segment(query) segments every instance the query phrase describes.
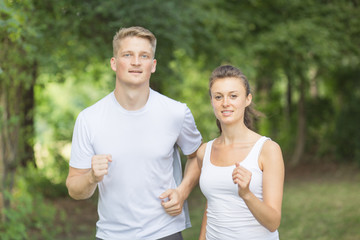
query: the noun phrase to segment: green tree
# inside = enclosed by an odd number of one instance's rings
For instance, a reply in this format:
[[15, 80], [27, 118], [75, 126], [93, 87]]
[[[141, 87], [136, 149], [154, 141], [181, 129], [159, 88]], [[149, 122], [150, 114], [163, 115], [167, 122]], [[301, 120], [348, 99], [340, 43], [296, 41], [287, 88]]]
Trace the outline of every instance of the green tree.
[[[33, 144], [32, 142], [34, 133], [33, 124], [33, 112], [34, 100], [33, 89], [37, 75], [37, 61], [29, 52], [34, 51], [31, 44], [29, 44], [23, 39], [32, 38], [37, 34], [30, 29], [25, 29], [21, 28], [30, 20], [18, 9], [12, 8], [1, 0], [0, 5], [0, 14], [1, 18], [0, 39], [1, 48], [0, 59], [1, 64], [0, 69], [0, 110], [1, 114], [0, 125], [1, 132], [0, 141], [0, 169], [1, 173], [0, 178], [0, 210], [9, 206], [9, 201], [5, 199], [3, 193], [12, 189], [15, 170], [19, 164], [24, 164], [28, 161], [33, 161]], [[30, 2], [24, 1], [22, 9], [32, 9]], [[4, 219], [2, 214], [2, 221]]]
[[[34, 156], [34, 119], [35, 101], [34, 90], [37, 79], [41, 72], [50, 71], [56, 73], [62, 68], [79, 65], [76, 60], [71, 58], [76, 55], [68, 54], [76, 47], [71, 44], [77, 36], [71, 33], [76, 24], [71, 24], [77, 16], [69, 14], [67, 10], [72, 8], [69, 1], [57, 1], [47, 2], [26, 0], [14, 1], [0, 0], [0, 7], [0, 111], [1, 115], [0, 124], [0, 212], [10, 204], [9, 199], [4, 197], [4, 192], [11, 192], [14, 182], [14, 175], [17, 168], [31, 162], [35, 165]], [[60, 58], [65, 55], [69, 57], [65, 61], [58, 62]], [[64, 21], [61, 17], [71, 15]], [[61, 79], [62, 74], [57, 74], [57, 78]], [[81, 46], [76, 53], [81, 54]], [[0, 218], [4, 221], [4, 215]]]
[[[333, 146], [332, 139], [340, 135], [339, 126], [346, 125], [343, 116], [352, 116], [359, 99], [346, 96], [359, 96], [356, 88], [359, 64], [360, 27], [358, 1], [277, 0], [271, 1], [250, 0], [244, 1], [199, 0], [195, 1], [156, 0], [152, 1], [100, 1], [96, 0], [82, 1], [65, 0], [53, 1], [18, 0], [0, 0], [0, 172], [0, 192], [11, 191], [14, 173], [17, 167], [33, 160], [35, 98], [42, 103], [38, 106], [46, 108], [55, 105], [56, 94], [49, 96], [46, 92], [52, 82], [65, 83], [73, 82], [76, 87], [87, 82], [96, 85], [105, 79], [111, 88], [110, 73], [105, 76], [102, 66], [106, 65], [112, 55], [111, 38], [120, 27], [140, 25], [150, 29], [158, 38], [157, 58], [158, 62], [156, 73], [152, 76], [151, 83], [153, 88], [174, 98], [188, 103], [206, 140], [215, 137], [217, 133], [215, 122], [207, 94], [207, 82], [211, 71], [220, 64], [229, 63], [239, 66], [249, 78], [252, 86], [256, 89], [255, 102], [269, 117], [257, 123], [262, 132], [278, 139], [292, 154], [291, 163], [296, 164], [300, 162], [305, 151], [309, 151], [309, 147], [326, 150], [323, 146]], [[73, 125], [75, 108], [64, 106], [64, 116], [54, 108], [50, 110], [53, 115], [49, 117], [40, 109], [37, 114], [55, 129], [53, 136], [55, 140], [70, 142], [69, 126]], [[77, 110], [84, 107], [95, 97], [88, 94], [85, 103], [74, 102]], [[336, 139], [343, 139], [341, 146], [346, 145], [346, 134]], [[4, 206], [0, 196], [0, 209]], [[342, 109], [343, 104], [348, 104], [347, 109]], [[56, 118], [62, 118], [63, 122], [59, 122]], [[348, 81], [343, 85], [344, 77]], [[338, 150], [339, 155], [346, 154]], [[346, 132], [351, 133], [350, 126]], [[347, 156], [358, 156], [353, 153]]]
[[[282, 95], [277, 95], [285, 102], [277, 107], [285, 109], [280, 112], [281, 117], [273, 120], [271, 125], [283, 128], [289, 137], [295, 134], [295, 141], [290, 140], [293, 146], [293, 153], [289, 162], [294, 166], [300, 162], [306, 148], [306, 144], [310, 138], [320, 138], [315, 135], [307, 137], [308, 131], [311, 127], [308, 123], [309, 120], [323, 117], [319, 115], [309, 116], [307, 112], [312, 105], [322, 98], [326, 98], [328, 93], [320, 89], [326, 82], [329, 72], [355, 64], [359, 63], [359, 50], [356, 46], [359, 42], [358, 27], [359, 21], [357, 17], [359, 10], [357, 1], [285, 1], [280, 0], [271, 2], [261, 1], [245, 1], [240, 4], [233, 3], [231, 9], [238, 11], [243, 10], [244, 14], [239, 14], [239, 21], [250, 27], [250, 32], [246, 36], [246, 41], [243, 47], [247, 49], [251, 58], [252, 65], [255, 69], [258, 89], [264, 92], [266, 98], [272, 97], [271, 92], [278, 91], [273, 87], [278, 86], [278, 82], [285, 80], [286, 86], [282, 91]], [[326, 141], [326, 135], [321, 135], [322, 140]], [[273, 104], [276, 99], [270, 99], [269, 103]], [[331, 108], [331, 105], [326, 105], [322, 108]], [[351, 63], [348, 59], [356, 60]], [[293, 129], [294, 124], [297, 128]]]
[[[192, 29], [191, 17], [196, 15], [200, 9], [192, 8], [190, 2], [164, 1], [91, 1], [81, 2], [68, 0], [54, 1], [36, 1], [28, 0], [20, 1], [0, 0], [0, 36], [1, 40], [0, 73], [1, 87], [0, 91], [1, 121], [0, 161], [1, 179], [0, 185], [1, 193], [5, 191], [11, 192], [15, 173], [20, 163], [24, 165], [33, 160], [34, 122], [34, 87], [43, 88], [51, 81], [65, 81], [69, 73], [77, 77], [83, 77], [82, 73], [88, 66], [99, 64], [111, 57], [111, 38], [120, 27], [134, 25], [141, 25], [150, 29], [158, 36], [159, 45], [156, 56], [161, 59], [158, 70], [151, 82], [153, 87], [160, 91], [164, 90], [163, 83], [171, 71], [169, 64], [174, 57], [173, 53], [177, 49], [184, 49], [189, 55], [193, 54], [193, 45], [196, 40], [196, 35]], [[0, 195], [0, 209], [9, 206], [9, 202], [5, 201]], [[47, 81], [37, 82], [39, 76], [50, 73], [52, 78], [41, 78]]]

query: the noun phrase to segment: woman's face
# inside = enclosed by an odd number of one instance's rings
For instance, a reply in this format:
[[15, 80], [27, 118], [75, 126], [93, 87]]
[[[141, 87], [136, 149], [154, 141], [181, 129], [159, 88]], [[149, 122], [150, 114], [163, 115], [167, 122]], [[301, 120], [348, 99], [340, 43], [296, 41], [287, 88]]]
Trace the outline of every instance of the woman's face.
[[227, 78], [222, 78], [214, 80], [213, 84], [210, 91], [211, 93], [211, 101], [216, 118], [220, 121], [221, 124], [228, 125], [236, 124], [244, 121], [244, 116], [245, 108], [250, 105], [252, 98], [251, 94], [246, 95], [246, 90], [242, 79], [233, 77]]

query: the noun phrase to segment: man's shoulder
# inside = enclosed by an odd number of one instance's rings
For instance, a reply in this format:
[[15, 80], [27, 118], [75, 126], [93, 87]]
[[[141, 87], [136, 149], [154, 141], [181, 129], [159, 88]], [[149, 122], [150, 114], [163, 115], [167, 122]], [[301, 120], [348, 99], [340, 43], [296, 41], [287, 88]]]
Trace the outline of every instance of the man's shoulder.
[[88, 124], [91, 122], [97, 122], [97, 121], [102, 119], [102, 115], [103, 117], [105, 114], [106, 109], [108, 109], [111, 104], [111, 96], [112, 92], [96, 102], [92, 105], [84, 109], [79, 113], [78, 118], [79, 120], [79, 118], [88, 123]]
[[187, 105], [186, 104], [174, 99], [167, 96], [154, 90], [152, 90], [152, 95], [153, 93], [154, 98], [157, 102], [161, 104], [162, 107], [173, 109], [174, 108], [177, 110], [181, 109], [185, 110], [187, 107]]
[[106, 106], [110, 106], [109, 105], [112, 100], [112, 98], [113, 92], [110, 93], [96, 102], [90, 106], [84, 109], [82, 112], [84, 112], [88, 114], [93, 114], [91, 113], [97, 112], [103, 110]]

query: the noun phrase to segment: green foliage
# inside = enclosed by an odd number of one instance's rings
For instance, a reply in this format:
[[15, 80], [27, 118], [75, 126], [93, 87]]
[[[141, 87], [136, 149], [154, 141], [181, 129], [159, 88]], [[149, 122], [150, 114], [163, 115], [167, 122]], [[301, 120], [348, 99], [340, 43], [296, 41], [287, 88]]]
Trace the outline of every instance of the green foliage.
[[52, 183], [61, 183], [65, 182], [68, 170], [68, 162], [70, 155], [70, 146], [75, 119], [81, 110], [93, 104], [112, 91], [114, 87], [114, 81], [113, 74], [109, 66], [104, 64], [98, 65], [89, 65], [83, 73], [79, 73], [74, 76], [71, 74], [64, 74], [65, 79], [61, 82], [51, 82], [51, 75], [45, 74], [41, 75], [39, 79], [40, 84], [35, 88], [37, 110], [35, 115], [37, 142], [35, 147], [38, 166], [44, 171], [47, 178], [51, 179]]
[[[29, 139], [34, 140], [39, 171], [31, 170], [22, 176], [23, 172], [18, 172], [18, 183], [29, 182], [26, 188], [17, 186], [14, 195], [6, 196], [14, 202], [12, 208], [5, 211], [10, 220], [6, 228], [8, 238], [26, 238], [29, 228], [40, 234], [38, 226], [43, 225], [46, 231], [45, 219], [51, 220], [52, 210], [39, 209], [39, 218], [35, 217], [34, 203], [44, 201], [37, 193], [50, 197], [57, 197], [66, 194], [64, 183], [67, 174], [72, 132], [76, 117], [80, 111], [109, 93], [114, 87], [114, 74], [109, 67], [109, 59], [112, 55], [111, 39], [120, 27], [139, 25], [149, 28], [158, 38], [157, 56], [158, 63], [156, 73], [151, 77], [152, 88], [189, 105], [205, 142], [219, 135], [208, 95], [208, 79], [212, 70], [220, 64], [230, 63], [239, 67], [250, 80], [256, 107], [267, 116], [256, 123], [259, 132], [279, 142], [286, 155], [290, 155], [295, 145], [300, 87], [300, 79], [305, 79], [307, 134], [306, 151], [312, 161], [318, 158], [332, 159], [334, 154], [342, 162], [360, 162], [358, 123], [360, 119], [359, 105], [360, 93], [358, 85], [360, 56], [360, 10], [358, 1], [343, 0], [327, 1], [304, 0], [244, 1], [201, 0], [193, 1], [158, 0], [152, 1], [82, 1], [62, 0], [56, 1], [0, 0], [0, 91], [7, 88], [9, 104], [0, 106], [1, 117], [8, 111], [13, 112], [25, 93], [20, 89], [30, 89], [35, 85], [35, 109], [29, 109], [35, 116], [35, 136]], [[295, 226], [296, 219], [290, 219], [285, 215], [286, 223], [283, 232], [285, 239], [322, 238], [304, 232], [311, 226], [299, 224]], [[9, 122], [0, 121], [0, 126], [12, 130], [22, 124], [24, 111], [19, 111], [9, 117]], [[349, 216], [345, 221], [359, 223], [355, 216]], [[318, 93], [313, 95], [310, 90], [314, 83], [317, 87]], [[36, 219], [37, 224], [30, 226], [28, 219]], [[312, 194], [316, 191], [304, 188], [305, 193]], [[335, 220], [328, 220], [325, 224], [334, 224]], [[294, 229], [294, 233], [286, 233], [287, 229]], [[320, 231], [326, 236], [323, 224]], [[292, 202], [284, 204], [286, 208], [291, 206]], [[317, 220], [315, 216], [310, 216], [310, 220]], [[338, 231], [346, 232], [345, 227]], [[301, 218], [305, 223], [309, 219]]]
[[[30, 222], [24, 222], [24, 219], [27, 219], [28, 215], [30, 215], [32, 206], [32, 201], [31, 196], [24, 196], [20, 198], [16, 204], [23, 207], [18, 207], [18, 209], [4, 209], [5, 216], [7, 220], [4, 225], [1, 226], [0, 231], [3, 239], [9, 240], [12, 239], [26, 239], [27, 237], [26, 227]], [[7, 199], [14, 201], [12, 195], [8, 192], [4, 192]]]
[[191, 110], [196, 122], [198, 128], [203, 136], [203, 141], [208, 141], [214, 138], [218, 135], [218, 130], [216, 126], [215, 119], [210, 102], [210, 98], [208, 92], [208, 80], [210, 75], [210, 71], [201, 71], [204, 67], [205, 63], [205, 59], [201, 58], [196, 62], [186, 55], [185, 51], [179, 50], [175, 52], [175, 59], [169, 64], [174, 73], [165, 83], [166, 89], [165, 94], [188, 105]]
[[360, 129], [357, 127], [360, 121], [360, 107], [359, 109], [360, 101], [360, 97], [357, 97], [348, 104], [342, 107], [339, 113], [335, 126], [334, 134], [332, 140], [335, 147], [335, 151], [337, 155], [337, 159], [342, 162], [356, 162], [360, 165]]
[[[37, 9], [50, 12], [60, 22], [45, 23], [53, 29], [50, 33], [43, 33], [51, 37], [60, 34], [62, 40], [54, 39], [53, 45], [46, 43], [46, 49], [51, 49], [55, 69], [42, 65], [36, 93], [38, 107], [36, 120], [38, 141], [53, 154], [67, 158], [64, 154], [59, 154], [69, 144], [74, 121], [78, 112], [109, 92], [114, 83], [114, 76], [108, 66], [108, 58], [112, 55], [111, 38], [120, 27], [135, 25], [142, 25], [153, 31], [158, 38], [157, 56], [158, 64], [156, 73], [152, 76], [151, 83], [152, 87], [169, 96], [185, 103], [190, 107], [205, 141], [215, 138], [218, 133], [207, 92], [209, 75], [216, 66], [228, 62], [237, 66], [247, 75], [254, 90], [254, 101], [258, 109], [265, 113], [266, 117], [257, 122], [257, 128], [261, 134], [270, 136], [281, 145], [288, 154], [294, 149], [297, 124], [297, 102], [299, 98], [299, 78], [303, 76], [306, 80], [307, 129], [308, 133], [307, 151], [315, 156], [321, 156], [333, 146], [329, 141], [329, 133], [334, 127], [334, 117], [329, 121], [329, 113], [337, 117], [338, 106], [335, 100], [331, 101], [334, 90], [327, 87], [331, 74], [339, 68], [344, 68], [359, 61], [354, 44], [359, 41], [358, 34], [359, 30], [355, 16], [358, 10], [351, 1], [318, 2], [309, 0], [287, 2], [280, 0], [269, 2], [260, 1], [226, 2], [215, 0], [189, 1], [181, 2], [156, 0], [147, 2], [139, 1], [126, 2], [122, 1], [84, 2], [59, 1], [55, 3], [35, 3]], [[308, 90], [312, 78], [320, 86], [325, 86], [316, 98], [310, 95]], [[291, 97], [289, 103], [285, 98], [287, 91], [287, 85], [290, 85]], [[338, 78], [333, 80], [333, 86], [342, 81]], [[49, 82], [60, 80], [61, 84]], [[81, 26], [93, 26], [88, 28]]]
[[[41, 177], [35, 168], [31, 167], [27, 169], [18, 169], [18, 173], [15, 182], [16, 182], [13, 193], [6, 192], [5, 197], [11, 201], [11, 207], [7, 209], [4, 209], [4, 213], [7, 220], [4, 224], [0, 225], [0, 231], [1, 239], [6, 240], [42, 239], [53, 239], [61, 230], [60, 226], [54, 226], [57, 211], [53, 206], [47, 203], [43, 197], [42, 192], [46, 190], [42, 188], [34, 188], [34, 184], [37, 185], [36, 181], [41, 181]], [[54, 186], [45, 186], [51, 188]]]
[[188, 199], [189, 209], [189, 211], [192, 227], [185, 230], [182, 233], [184, 239], [198, 239], [201, 227], [202, 220], [206, 204], [206, 199], [203, 195], [199, 187], [195, 187]]
[[[42, 175], [33, 176], [33, 193], [45, 189], [52, 189], [44, 195], [57, 197], [65, 194], [64, 183], [67, 173], [72, 131], [76, 117], [81, 110], [108, 94], [114, 87], [114, 74], [109, 67], [109, 60], [112, 55], [111, 39], [120, 27], [139, 25], [149, 28], [158, 37], [157, 56], [157, 70], [151, 80], [152, 87], [174, 99], [184, 102], [189, 106], [205, 141], [215, 138], [218, 134], [215, 119], [208, 95], [208, 79], [212, 70], [220, 64], [230, 63], [241, 68], [250, 81], [256, 107], [267, 116], [255, 123], [259, 132], [278, 141], [288, 156], [294, 148], [297, 130], [298, 103], [300, 94], [300, 78], [305, 80], [306, 113], [307, 127], [306, 152], [315, 158], [327, 157], [335, 154], [340, 161], [352, 162], [360, 159], [359, 133], [356, 128], [360, 114], [358, 110], [360, 95], [358, 86], [360, 55], [359, 49], [360, 35], [359, 4], [355, 1], [276, 0], [272, 1], [232, 1], [210, 0], [188, 1], [163, 0], [147, 1], [82, 1], [62, 0], [56, 1], [0, 0], [0, 92], [6, 88], [8, 105], [0, 105], [1, 117], [8, 111], [13, 113], [5, 123], [1, 118], [0, 126], [13, 131], [23, 124], [25, 111], [17, 111], [19, 102], [28, 100], [23, 95], [35, 85], [35, 109], [26, 109], [35, 115], [35, 137], [30, 137], [25, 141], [35, 141], [36, 159]], [[317, 85], [317, 94], [312, 94], [309, 89]]]
[[[38, 169], [33, 167], [33, 165], [29, 164], [26, 171], [23, 175], [25, 181], [29, 183], [26, 189], [30, 192], [37, 192], [42, 196], [48, 199], [52, 199], [61, 197], [65, 197], [68, 195], [68, 191], [65, 185], [65, 176], [61, 175], [59, 176], [63, 176], [60, 182], [56, 182], [56, 178], [53, 174], [50, 178], [45, 175], [48, 173], [48, 169], [44, 168], [45, 169]], [[64, 164], [63, 169], [62, 169], [56, 165], [51, 167], [62, 173], [66, 173], [68, 168], [68, 164], [62, 159], [61, 159]]]

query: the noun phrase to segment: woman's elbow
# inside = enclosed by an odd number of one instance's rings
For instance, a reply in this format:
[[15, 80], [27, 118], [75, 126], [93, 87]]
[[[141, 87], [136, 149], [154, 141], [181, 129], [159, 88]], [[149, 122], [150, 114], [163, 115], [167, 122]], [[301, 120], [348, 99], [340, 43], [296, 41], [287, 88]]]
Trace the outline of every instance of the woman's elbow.
[[281, 220], [281, 216], [276, 219], [270, 224], [268, 224], [270, 225], [266, 227], [270, 232], [274, 232], [279, 228]]
[[264, 219], [261, 221], [260, 222], [268, 231], [273, 232], [274, 232], [279, 228], [281, 220], [281, 212], [275, 211], [268, 215], [268, 218]]

